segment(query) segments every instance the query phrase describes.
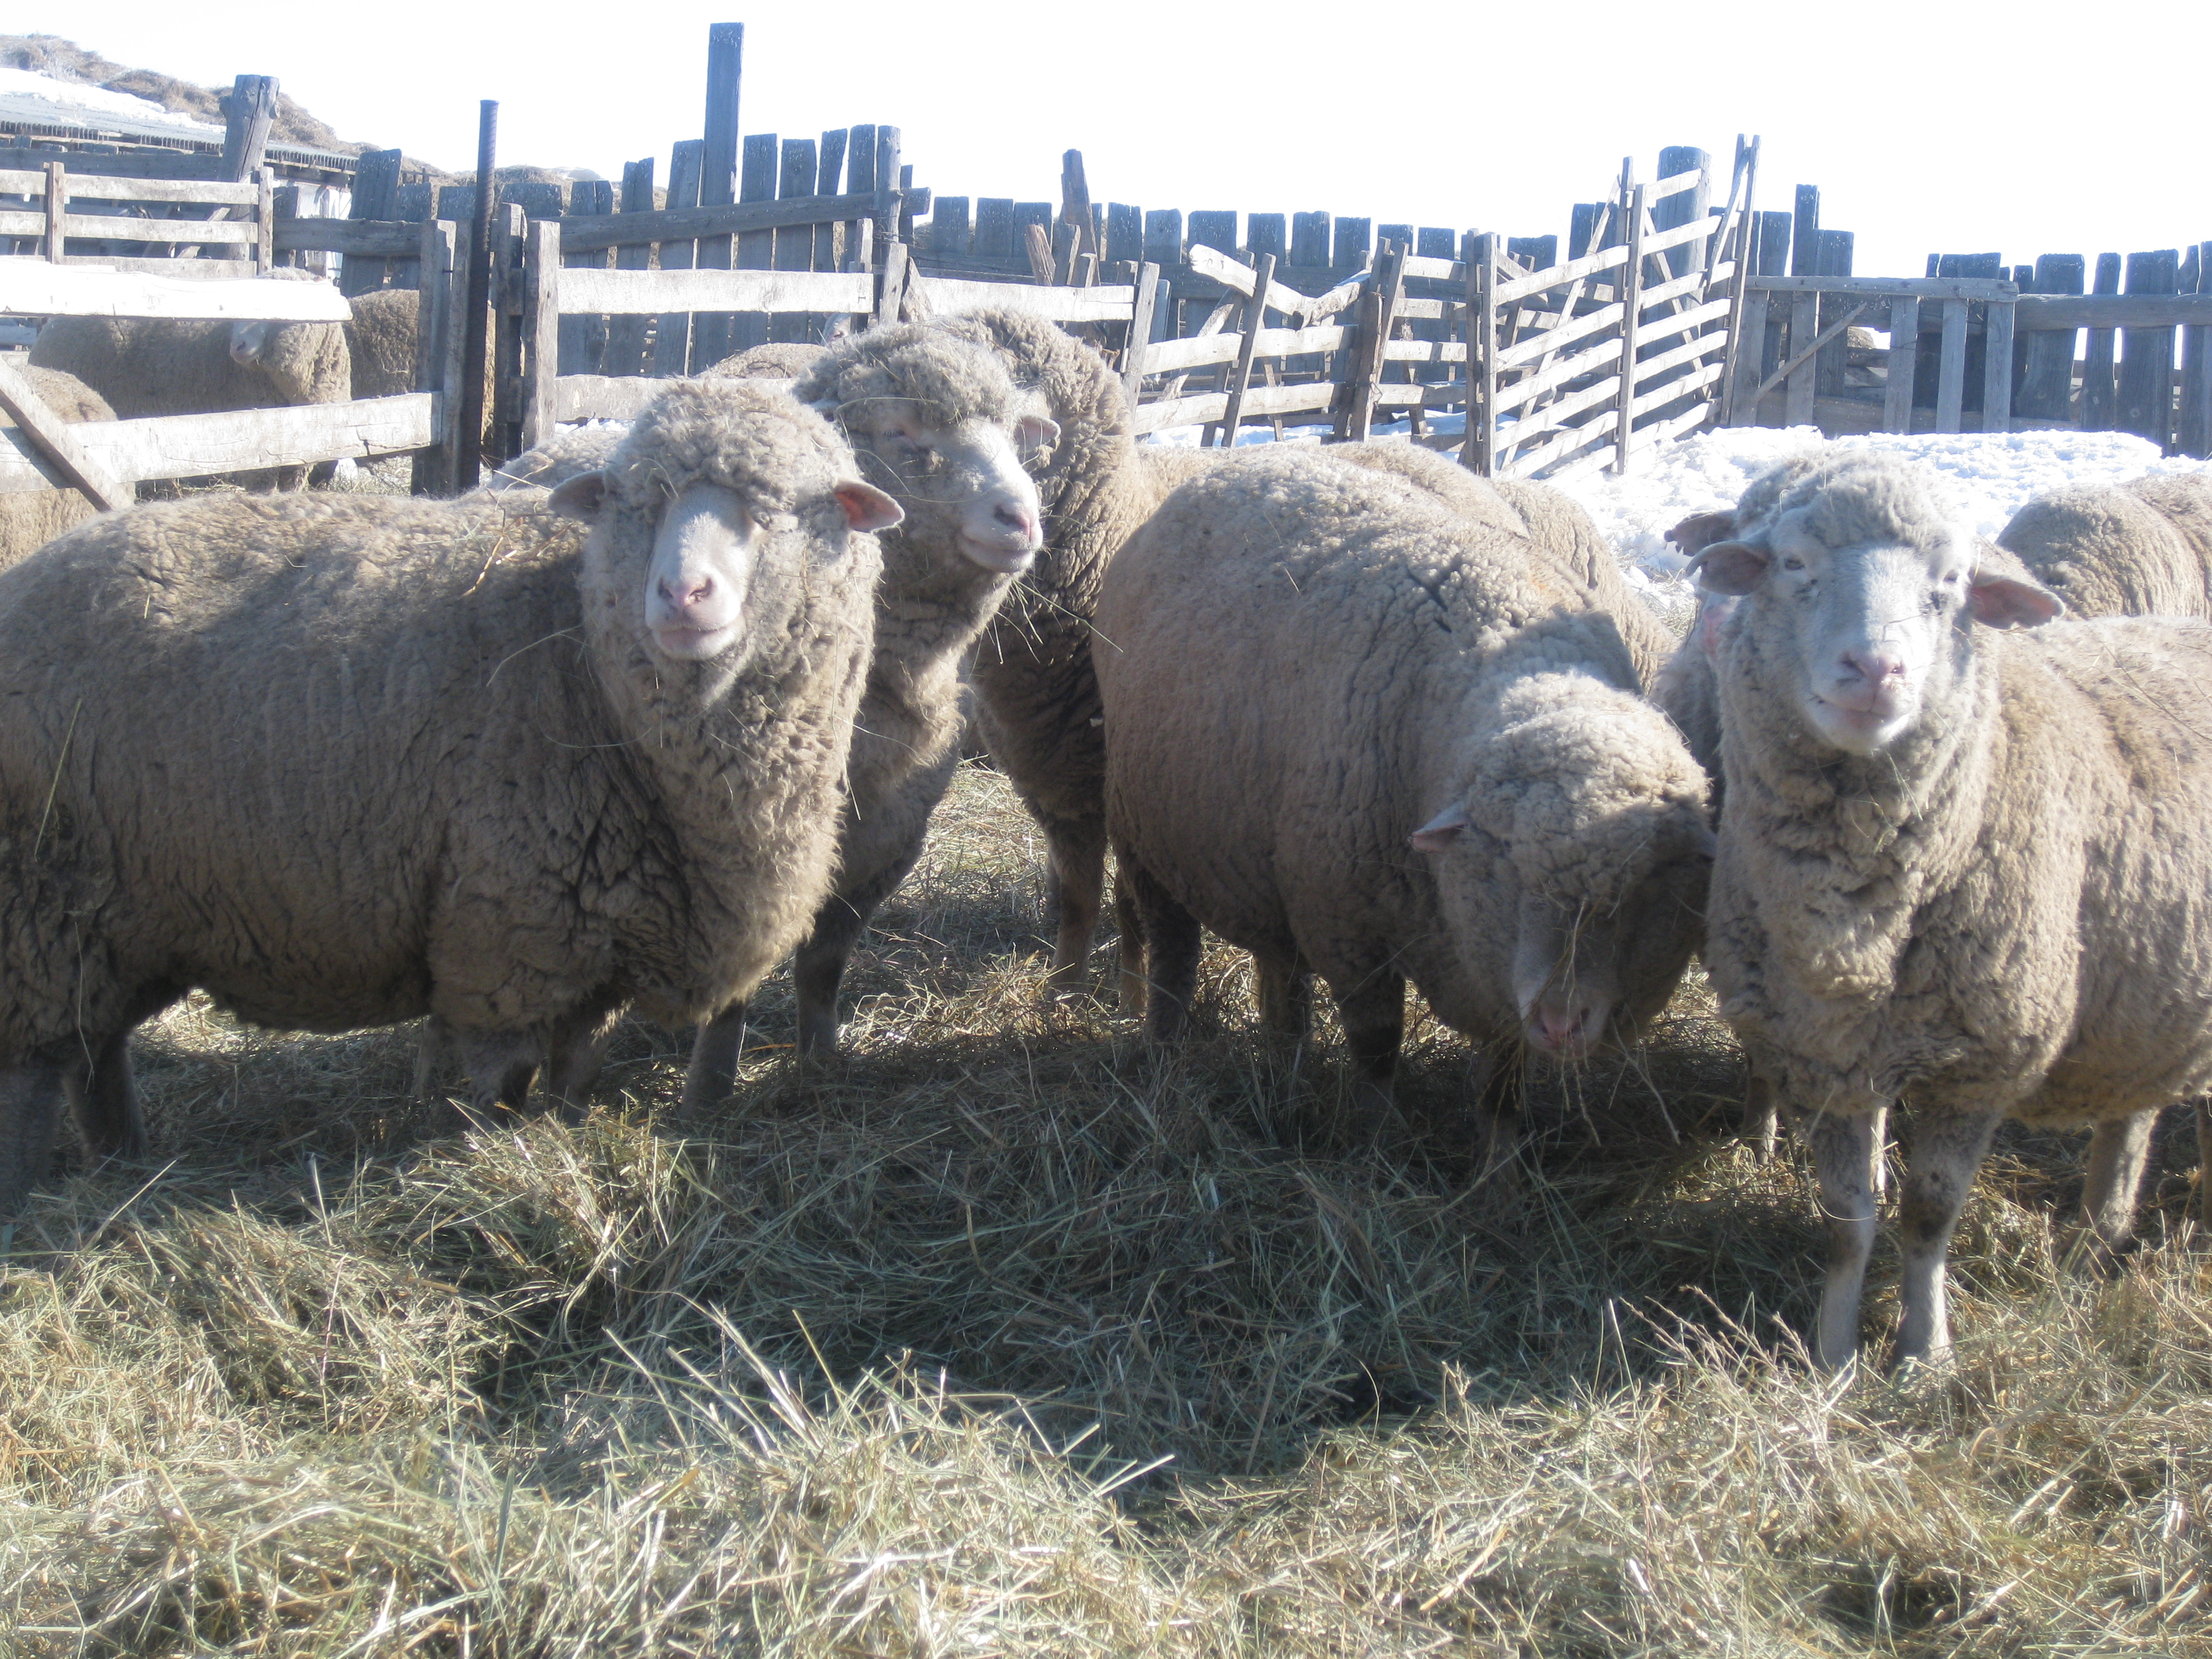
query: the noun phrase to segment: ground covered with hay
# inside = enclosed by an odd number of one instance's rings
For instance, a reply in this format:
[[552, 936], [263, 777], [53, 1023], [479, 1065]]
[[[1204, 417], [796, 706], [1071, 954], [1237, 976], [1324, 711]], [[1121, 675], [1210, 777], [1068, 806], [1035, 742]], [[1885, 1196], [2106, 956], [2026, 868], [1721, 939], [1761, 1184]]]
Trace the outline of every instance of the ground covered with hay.
[[[1828, 1381], [1809, 1375], [1800, 1345], [1823, 1247], [1806, 1172], [1790, 1157], [1761, 1167], [1736, 1138], [1740, 1062], [1694, 981], [1639, 1054], [1537, 1082], [1531, 1152], [1516, 1190], [1468, 1189], [1460, 1041], [1416, 1020], [1400, 1120], [1356, 1121], [1332, 1041], [1290, 1054], [1251, 1030], [1242, 958], [1214, 950], [1199, 1040], [1164, 1057], [1098, 1002], [1040, 1003], [1041, 849], [995, 774], [965, 770], [923, 865], [854, 963], [849, 1059], [800, 1072], [782, 987], [763, 995], [735, 1112], [678, 1132], [679, 1037], [629, 1030], [592, 1118], [443, 1136], [408, 1117], [412, 1031], [317, 1040], [248, 1032], [190, 1004], [143, 1032], [139, 1066], [160, 1152], [149, 1165], [58, 1176], [35, 1196], [0, 1263], [0, 1650], [41, 1655], [1172, 1654], [2212, 1654], [2212, 1261], [2191, 1232], [2191, 1137], [2162, 1135], [2137, 1254], [2110, 1277], [2054, 1266], [2054, 1240], [2079, 1188], [2078, 1139], [2009, 1133], [1988, 1167], [1954, 1250], [1960, 1355], [1942, 1376]], [[1869, 1334], [1893, 1316], [1877, 1279]]]

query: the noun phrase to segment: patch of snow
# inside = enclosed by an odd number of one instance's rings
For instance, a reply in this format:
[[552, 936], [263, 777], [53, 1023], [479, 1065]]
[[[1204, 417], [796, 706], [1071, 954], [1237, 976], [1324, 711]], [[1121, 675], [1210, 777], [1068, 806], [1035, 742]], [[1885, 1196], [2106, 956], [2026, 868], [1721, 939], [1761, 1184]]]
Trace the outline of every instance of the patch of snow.
[[173, 128], [201, 135], [220, 136], [224, 129], [183, 113], [173, 112], [151, 100], [84, 83], [67, 82], [20, 69], [0, 67], [0, 97], [27, 99], [57, 106], [58, 123], [64, 110], [88, 111], [125, 118], [137, 123]]

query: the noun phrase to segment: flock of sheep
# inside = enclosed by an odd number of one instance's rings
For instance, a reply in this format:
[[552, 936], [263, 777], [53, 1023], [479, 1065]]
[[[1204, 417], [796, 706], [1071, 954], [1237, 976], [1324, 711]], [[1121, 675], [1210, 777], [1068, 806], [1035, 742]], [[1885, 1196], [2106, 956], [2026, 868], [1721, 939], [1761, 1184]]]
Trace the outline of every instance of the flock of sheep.
[[[2203, 474], [2031, 503], [1992, 548], [1960, 530], [1932, 476], [1867, 450], [1808, 453], [1754, 483], [1736, 507], [1677, 527], [1705, 598], [1680, 644], [1632, 592], [1581, 510], [1542, 485], [1486, 480], [1403, 443], [1199, 452], [1137, 445], [1122, 384], [1090, 346], [1012, 310], [873, 330], [797, 359], [743, 357], [667, 389], [627, 432], [574, 432], [457, 501], [224, 492], [81, 523], [0, 575], [0, 1218], [42, 1175], [65, 1100], [93, 1153], [134, 1155], [143, 1144], [127, 1050], [132, 1027], [193, 989], [261, 1025], [336, 1032], [427, 1017], [422, 1085], [448, 1051], [468, 1073], [471, 1110], [586, 1104], [609, 1032], [626, 1012], [697, 1029], [683, 1109], [709, 1113], [732, 1090], [748, 999], [794, 955], [801, 1051], [835, 1047], [840, 976], [872, 914], [911, 870], [972, 718], [1047, 838], [1059, 926], [1048, 986], [1080, 984], [1115, 852], [1122, 1003], [1172, 1041], [1194, 998], [1201, 926], [1254, 954], [1263, 1024], [1303, 1036], [1316, 973], [1334, 998], [1362, 1092], [1388, 1103], [1410, 982], [1474, 1047], [1485, 1169], [1511, 1154], [1522, 1054], [1569, 1060], [1638, 1036], [1699, 953], [1747, 1054], [1754, 1102], [1808, 1138], [1833, 1243], [1814, 1352], [1830, 1368], [1853, 1358], [1891, 1106], [1911, 1107], [1899, 1359], [1936, 1360], [1948, 1347], [1943, 1256], [1973, 1174], [2001, 1120], [2094, 1126], [2085, 1218], [2100, 1249], [2125, 1241], [2156, 1112], [2212, 1092], [2212, 489]], [[54, 327], [32, 362], [105, 394], [126, 345]], [[280, 329], [222, 343], [232, 367], [292, 360]]]

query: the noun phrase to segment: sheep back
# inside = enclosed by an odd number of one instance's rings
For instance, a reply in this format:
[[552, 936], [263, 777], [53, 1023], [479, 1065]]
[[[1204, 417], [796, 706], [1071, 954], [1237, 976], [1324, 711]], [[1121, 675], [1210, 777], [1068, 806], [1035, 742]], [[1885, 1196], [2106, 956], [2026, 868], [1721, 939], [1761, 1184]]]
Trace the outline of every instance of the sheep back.
[[2030, 501], [2014, 514], [1996, 538], [2079, 616], [2154, 615], [2212, 617], [2212, 479], [2201, 471], [2138, 479], [2120, 486], [2081, 486], [2064, 489]]

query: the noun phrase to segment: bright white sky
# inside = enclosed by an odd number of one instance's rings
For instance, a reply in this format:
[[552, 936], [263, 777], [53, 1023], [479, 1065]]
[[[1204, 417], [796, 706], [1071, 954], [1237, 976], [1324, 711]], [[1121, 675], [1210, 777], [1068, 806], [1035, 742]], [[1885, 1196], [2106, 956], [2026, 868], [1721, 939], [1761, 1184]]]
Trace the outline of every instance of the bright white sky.
[[945, 0], [664, 0], [634, 5], [310, 6], [242, 0], [212, 8], [151, 0], [15, 0], [7, 28], [63, 34], [117, 61], [217, 85], [240, 72], [265, 73], [347, 137], [398, 146], [451, 169], [473, 166], [477, 100], [501, 100], [501, 161], [618, 172], [623, 161], [654, 154], [664, 181], [671, 142], [701, 132], [707, 25], [726, 19], [746, 23], [742, 127], [795, 137], [867, 121], [898, 124], [918, 181], [946, 193], [1056, 200], [1060, 151], [1082, 149], [1094, 197], [1155, 208], [1315, 210], [1523, 235], [1565, 231], [1571, 202], [1595, 198], [1627, 154], [1647, 179], [1662, 145], [1698, 144], [1723, 166], [1738, 131], [1764, 135], [1759, 204], [1787, 209], [1797, 182], [1820, 185], [1824, 227], [1856, 231], [1859, 274], [1918, 274], [1929, 252], [2083, 252], [2166, 247], [2212, 235], [2202, 88], [2212, 15], [2203, 0], [2106, 0], [2096, 7], [2004, 7], [1942, 0], [1874, 9], [1715, 0], [1673, 8], [1583, 0], [1516, 3], [1228, 7]]

